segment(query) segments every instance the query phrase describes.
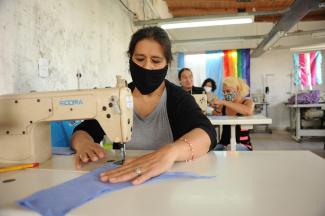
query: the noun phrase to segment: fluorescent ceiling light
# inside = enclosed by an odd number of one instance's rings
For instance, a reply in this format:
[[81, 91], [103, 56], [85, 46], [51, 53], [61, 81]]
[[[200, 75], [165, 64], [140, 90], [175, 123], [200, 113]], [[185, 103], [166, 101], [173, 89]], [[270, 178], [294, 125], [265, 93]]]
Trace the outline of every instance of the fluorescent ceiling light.
[[325, 31], [323, 32], [316, 32], [311, 34], [312, 38], [324, 38], [325, 36]]
[[264, 50], [266, 51], [267, 50], [273, 46], [284, 34], [284, 31], [278, 31], [265, 45], [263, 49]]
[[169, 22], [165, 23], [163, 22], [159, 24], [163, 29], [170, 29], [187, 28], [202, 27], [213, 26], [224, 25], [245, 24], [252, 23], [254, 20], [254, 16], [239, 16], [237, 17], [227, 17], [211, 19], [206, 19], [188, 20]]

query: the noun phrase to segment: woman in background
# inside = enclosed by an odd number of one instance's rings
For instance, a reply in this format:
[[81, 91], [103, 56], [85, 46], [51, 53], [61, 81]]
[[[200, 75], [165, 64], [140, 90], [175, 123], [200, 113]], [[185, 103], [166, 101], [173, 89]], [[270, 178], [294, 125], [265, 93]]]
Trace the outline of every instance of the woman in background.
[[[254, 103], [252, 99], [246, 97], [249, 93], [249, 88], [247, 84], [242, 80], [237, 78], [231, 77], [226, 77], [223, 82], [223, 88], [224, 100], [214, 100], [212, 106], [214, 107], [221, 106], [222, 115], [235, 116], [248, 116], [254, 114]], [[249, 130], [245, 129], [241, 129], [240, 125], [236, 125], [236, 140], [237, 144], [236, 149], [239, 150], [245, 150], [249, 151], [252, 150], [252, 145], [250, 141]], [[225, 150], [227, 146], [230, 142], [230, 126], [225, 125], [223, 128], [222, 134], [220, 142], [214, 150]]]
[[178, 78], [183, 89], [187, 92], [191, 94], [202, 94], [204, 91], [204, 89], [200, 87], [195, 87], [193, 84], [193, 75], [192, 71], [188, 68], [182, 68], [178, 73]]
[[210, 78], [208, 78], [203, 82], [202, 87], [207, 95], [207, 101], [208, 105], [207, 114], [210, 115], [221, 115], [221, 110], [219, 110], [215, 108], [212, 107], [212, 104], [214, 100], [218, 100], [218, 98], [214, 93], [216, 89], [216, 84], [214, 80]]

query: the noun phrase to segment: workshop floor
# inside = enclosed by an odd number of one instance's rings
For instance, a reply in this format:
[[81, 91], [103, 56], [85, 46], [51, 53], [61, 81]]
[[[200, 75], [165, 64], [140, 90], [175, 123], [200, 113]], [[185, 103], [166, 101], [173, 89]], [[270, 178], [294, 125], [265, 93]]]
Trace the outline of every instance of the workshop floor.
[[256, 151], [261, 150], [308, 150], [313, 152], [321, 157], [325, 158], [325, 152], [324, 147], [325, 137], [319, 138], [303, 138], [301, 142], [299, 143], [293, 140], [288, 132], [284, 131], [273, 131], [273, 134], [265, 133], [251, 133], [251, 138], [254, 150]]

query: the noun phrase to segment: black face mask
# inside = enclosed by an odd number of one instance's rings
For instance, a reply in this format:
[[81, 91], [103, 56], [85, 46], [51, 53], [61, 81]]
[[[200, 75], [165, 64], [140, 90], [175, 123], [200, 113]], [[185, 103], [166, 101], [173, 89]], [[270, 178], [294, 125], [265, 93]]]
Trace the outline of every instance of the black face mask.
[[161, 69], [155, 70], [150, 70], [143, 68], [139, 66], [130, 59], [129, 64], [130, 62], [130, 71], [132, 79], [135, 84], [136, 88], [142, 93], [140, 94], [146, 95], [151, 93], [159, 87], [164, 80], [166, 76], [168, 68], [168, 65]]

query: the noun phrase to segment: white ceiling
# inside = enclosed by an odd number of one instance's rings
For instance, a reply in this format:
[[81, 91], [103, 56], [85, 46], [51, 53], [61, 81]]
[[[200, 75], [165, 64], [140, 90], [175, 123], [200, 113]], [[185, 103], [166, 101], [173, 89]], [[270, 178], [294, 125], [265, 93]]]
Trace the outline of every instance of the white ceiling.
[[173, 38], [173, 39], [178, 40], [192, 39], [201, 38], [206, 38], [225, 37], [242, 36], [255, 35], [259, 35], [268, 33], [273, 26], [273, 24], [271, 23], [253, 23], [251, 24], [232, 25], [224, 26], [201, 27], [196, 28], [180, 29], [176, 29], [168, 30], [168, 31]]
[[[180, 51], [184, 52], [197, 53], [209, 50], [237, 49], [246, 48], [256, 48], [261, 39], [239, 39], [243, 36], [252, 36], [265, 35], [270, 31], [273, 26], [273, 23], [255, 23], [251, 24], [205, 27], [182, 29], [177, 29], [167, 30], [174, 42], [173, 49], [174, 52]], [[303, 35], [299, 36], [282, 37], [274, 46], [274, 48], [298, 46], [324, 42], [325, 38], [312, 38], [311, 35]], [[308, 31], [321, 29], [325, 29], [325, 21], [313, 21], [309, 22], [300, 22], [288, 32], [304, 31]], [[202, 41], [202, 39], [215, 38], [229, 38], [230, 37], [231, 39], [216, 40]], [[191, 40], [188, 42], [176, 43], [181, 40]]]

